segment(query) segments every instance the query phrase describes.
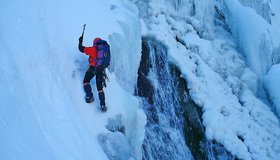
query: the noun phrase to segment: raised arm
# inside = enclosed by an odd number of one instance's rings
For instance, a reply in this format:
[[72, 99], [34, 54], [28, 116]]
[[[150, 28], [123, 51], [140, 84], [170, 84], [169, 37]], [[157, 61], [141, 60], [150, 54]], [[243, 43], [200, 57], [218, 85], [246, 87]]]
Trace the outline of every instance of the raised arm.
[[81, 53], [82, 51], [84, 54], [84, 49], [86, 48], [82, 45], [83, 41], [83, 37], [82, 35], [79, 39], [79, 43], [78, 47]]

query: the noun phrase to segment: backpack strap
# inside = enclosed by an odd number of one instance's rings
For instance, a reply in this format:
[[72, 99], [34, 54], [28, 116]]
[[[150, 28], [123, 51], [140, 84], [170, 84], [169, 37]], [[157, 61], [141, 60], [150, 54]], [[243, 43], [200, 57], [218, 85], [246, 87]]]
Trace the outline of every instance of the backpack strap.
[[108, 44], [107, 41], [103, 40], [101, 40], [96, 43], [97, 47], [99, 45], [107, 45]]

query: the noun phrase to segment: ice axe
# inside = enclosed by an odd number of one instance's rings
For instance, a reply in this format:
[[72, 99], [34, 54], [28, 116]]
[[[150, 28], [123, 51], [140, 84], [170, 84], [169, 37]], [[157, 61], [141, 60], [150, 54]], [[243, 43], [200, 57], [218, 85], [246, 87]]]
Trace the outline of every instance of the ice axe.
[[84, 35], [84, 33], [86, 25], [85, 23], [83, 26], [82, 38]]

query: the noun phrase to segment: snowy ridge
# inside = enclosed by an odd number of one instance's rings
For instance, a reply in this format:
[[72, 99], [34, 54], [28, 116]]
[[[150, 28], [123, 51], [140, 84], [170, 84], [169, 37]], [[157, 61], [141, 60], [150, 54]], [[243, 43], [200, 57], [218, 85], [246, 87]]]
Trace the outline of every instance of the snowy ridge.
[[[214, 3], [210, 1], [205, 2], [195, 1], [192, 4], [185, 1], [180, 1], [182, 4], [181, 8], [165, 7], [170, 5], [171, 1], [165, 1], [162, 5], [156, 1], [150, 1], [149, 6], [150, 10], [141, 17], [147, 26], [144, 34], [147, 36], [154, 36], [158, 40], [162, 41], [168, 48], [168, 53], [170, 61], [180, 67], [183, 76], [187, 81], [190, 92], [193, 99], [203, 109], [203, 123], [206, 128], [206, 135], [208, 139], [217, 141], [222, 144], [234, 155], [241, 159], [278, 159], [280, 151], [280, 126], [278, 120], [268, 106], [259, 100], [255, 95], [258, 88], [258, 80], [259, 72], [255, 73], [250, 70], [246, 65], [246, 61], [243, 57], [236, 49], [235, 41], [230, 34], [214, 25], [215, 11], [208, 8], [214, 8]], [[252, 57], [248, 60], [250, 65], [250, 60], [261, 64], [261, 59], [255, 59]], [[139, 1], [138, 5], [140, 9], [145, 7]], [[195, 10], [189, 10], [193, 5], [195, 6]], [[273, 41], [278, 43], [279, 37]], [[272, 62], [265, 66], [266, 70]], [[251, 54], [251, 52], [246, 52], [242, 54]], [[249, 45], [250, 49], [255, 48]], [[200, 11], [197, 15], [195, 11]], [[270, 55], [271, 52], [265, 53]], [[214, 32], [218, 30], [221, 32]], [[256, 42], [249, 42], [252, 44]], [[234, 5], [229, 7], [235, 7]], [[204, 22], [209, 21], [210, 23]]]
[[[0, 159], [14, 160], [19, 159], [32, 159], [85, 160], [89, 159], [104, 160], [116, 156], [127, 156], [131, 159], [142, 159], [141, 147], [144, 136], [145, 114], [139, 108], [139, 101], [130, 93], [136, 82], [137, 69], [140, 58], [140, 26], [137, 17], [138, 11], [135, 5], [127, 1], [92, 1], [88, 0], [80, 1], [37, 1], [33, 0], [27, 1], [16, 0], [1, 2], [0, 11], [0, 22], [1, 26], [0, 35], [0, 48], [1, 52], [0, 65], [1, 74], [0, 81]], [[100, 111], [98, 96], [96, 92], [95, 80], [91, 81], [96, 102], [87, 105], [84, 100], [84, 92], [82, 86], [83, 77], [87, 67], [87, 56], [79, 52], [77, 46], [83, 23], [87, 23], [84, 41], [84, 46], [91, 46], [93, 39], [97, 36], [108, 40], [112, 47], [112, 54], [118, 56], [118, 63], [113, 62], [110, 71], [107, 72], [110, 80], [105, 88], [106, 100], [109, 107], [108, 112], [104, 114]], [[121, 114], [121, 123], [125, 128], [125, 134], [118, 132], [112, 132], [108, 130], [108, 119], [113, 119]], [[135, 54], [134, 59], [128, 61], [126, 55]], [[115, 148], [122, 143], [122, 148], [116, 152]], [[126, 76], [126, 82], [122, 81]]]

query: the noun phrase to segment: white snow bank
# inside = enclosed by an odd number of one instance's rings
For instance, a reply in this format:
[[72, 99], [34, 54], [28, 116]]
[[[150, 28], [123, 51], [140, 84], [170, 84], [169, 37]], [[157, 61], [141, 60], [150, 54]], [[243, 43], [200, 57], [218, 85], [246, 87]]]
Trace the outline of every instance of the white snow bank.
[[273, 65], [267, 75], [265, 76], [264, 81], [265, 88], [266, 88], [270, 97], [270, 98], [274, 104], [278, 113], [279, 116], [280, 114], [280, 81], [280, 64], [276, 64], [278, 65]]
[[[127, 132], [125, 136], [130, 145], [134, 158], [141, 159], [141, 147], [144, 136], [145, 115], [139, 108], [138, 100], [129, 92], [123, 89], [120, 85], [125, 86], [122, 77], [126, 77], [127, 84], [126, 89], [131, 91], [134, 86], [137, 69], [133, 66], [138, 66], [140, 50], [139, 44], [140, 31], [138, 35], [133, 29], [129, 32], [123, 32], [133, 28], [140, 29], [140, 24], [137, 20], [137, 12], [131, 2], [113, 1], [94, 1], [90, 0], [78, 1], [71, 0], [66, 2], [61, 0], [55, 1], [25, 1], [18, 0], [1, 2], [0, 9], [0, 49], [1, 53], [0, 66], [0, 159], [50, 159], [85, 160], [90, 159], [103, 160], [108, 159], [98, 143], [98, 135], [110, 132], [106, 128], [108, 118], [121, 114], [124, 118]], [[113, 57], [112, 70], [108, 74], [110, 81], [105, 89], [106, 99], [109, 108], [107, 113], [100, 113], [98, 96], [96, 92], [95, 80], [92, 80], [92, 86], [96, 102], [87, 105], [84, 100], [84, 92], [82, 86], [82, 80], [88, 63], [87, 56], [78, 51], [78, 40], [85, 22], [87, 26], [83, 44], [91, 47], [93, 38], [97, 36], [109, 41], [112, 46], [112, 53]], [[114, 54], [118, 54], [118, 59], [127, 59], [127, 55], [132, 55], [128, 61], [134, 63], [127, 63], [127, 61], [121, 61], [117, 64]], [[124, 62], [131, 71], [120, 70], [117, 65], [124, 66]], [[114, 48], [117, 44], [127, 49], [120, 49]]]

